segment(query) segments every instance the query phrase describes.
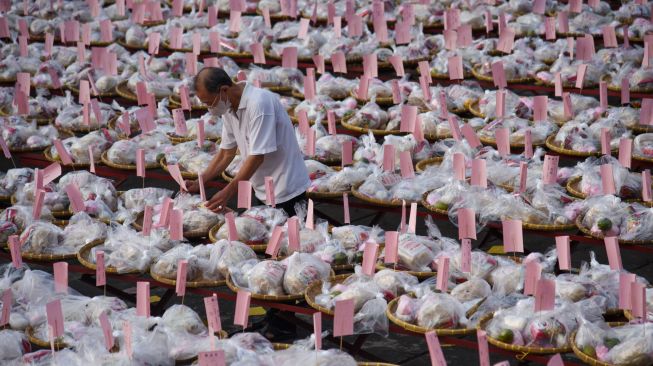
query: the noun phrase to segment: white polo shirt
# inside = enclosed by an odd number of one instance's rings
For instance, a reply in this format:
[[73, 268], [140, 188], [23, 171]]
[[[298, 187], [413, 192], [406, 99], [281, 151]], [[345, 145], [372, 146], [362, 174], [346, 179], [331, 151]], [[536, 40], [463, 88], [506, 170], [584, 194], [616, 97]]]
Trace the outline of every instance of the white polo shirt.
[[279, 101], [278, 95], [267, 90], [255, 87], [249, 83], [246, 83], [236, 114], [230, 110], [223, 115], [222, 138], [220, 148], [225, 149], [238, 148], [244, 160], [250, 155], [264, 155], [264, 161], [250, 179], [257, 198], [263, 202], [266, 202], [265, 177], [271, 176], [274, 182], [276, 203], [283, 203], [305, 192], [310, 185], [310, 180], [303, 160], [303, 156], [297, 142], [292, 124], [286, 111]]

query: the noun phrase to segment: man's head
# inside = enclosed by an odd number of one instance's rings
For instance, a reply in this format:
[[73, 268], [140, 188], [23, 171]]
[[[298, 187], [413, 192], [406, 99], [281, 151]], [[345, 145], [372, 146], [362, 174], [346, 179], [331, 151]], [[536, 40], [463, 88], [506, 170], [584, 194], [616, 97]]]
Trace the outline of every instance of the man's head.
[[225, 113], [229, 106], [229, 90], [234, 84], [230, 77], [223, 69], [215, 67], [204, 67], [195, 77], [194, 82], [196, 95], [205, 105], [217, 112], [223, 112], [218, 114]]

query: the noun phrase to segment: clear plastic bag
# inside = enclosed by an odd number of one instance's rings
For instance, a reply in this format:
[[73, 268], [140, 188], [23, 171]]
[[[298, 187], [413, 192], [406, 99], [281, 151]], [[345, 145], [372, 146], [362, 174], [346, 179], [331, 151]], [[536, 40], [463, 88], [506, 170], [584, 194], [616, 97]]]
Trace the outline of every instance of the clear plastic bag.
[[[240, 216], [235, 218], [235, 224], [239, 241], [250, 243], [265, 243], [269, 237], [269, 233], [266, 225], [251, 217]], [[228, 239], [228, 225], [224, 224], [218, 230], [216, 234], [217, 239]]]
[[244, 244], [237, 241], [220, 240], [211, 246], [211, 250], [209, 262], [211, 267], [216, 269], [221, 276], [226, 278], [227, 274], [229, 273], [229, 269], [244, 261], [252, 259], [256, 259], [256, 253], [251, 248]]
[[319, 280], [325, 280], [330, 276], [331, 272], [330, 266], [315, 256], [303, 253], [293, 253], [287, 260], [287, 266], [283, 280], [283, 287], [286, 293], [291, 294], [302, 294], [312, 282]]

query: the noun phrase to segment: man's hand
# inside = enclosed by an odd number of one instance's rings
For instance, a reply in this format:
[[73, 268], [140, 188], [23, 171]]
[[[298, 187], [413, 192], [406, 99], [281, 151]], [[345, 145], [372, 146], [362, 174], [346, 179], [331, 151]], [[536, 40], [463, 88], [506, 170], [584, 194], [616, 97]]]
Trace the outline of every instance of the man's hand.
[[191, 193], [199, 193], [200, 189], [199, 180], [185, 180], [185, 184], [188, 192]]
[[207, 201], [206, 206], [208, 209], [216, 213], [222, 213], [227, 207], [227, 203], [233, 193], [229, 189], [225, 188], [215, 194]]

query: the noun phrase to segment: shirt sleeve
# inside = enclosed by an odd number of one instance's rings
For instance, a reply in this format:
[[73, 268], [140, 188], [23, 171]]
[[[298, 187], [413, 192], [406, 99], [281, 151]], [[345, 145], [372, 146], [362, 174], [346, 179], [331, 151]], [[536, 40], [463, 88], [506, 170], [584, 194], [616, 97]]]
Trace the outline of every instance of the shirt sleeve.
[[237, 143], [234, 136], [233, 132], [231, 130], [231, 126], [229, 122], [223, 116], [223, 124], [221, 134], [221, 138], [220, 149], [232, 149], [237, 147]]
[[262, 101], [257, 109], [255, 116], [249, 121], [249, 155], [262, 155], [277, 151], [276, 125], [276, 121], [273, 103], [268, 97], [266, 100]]

